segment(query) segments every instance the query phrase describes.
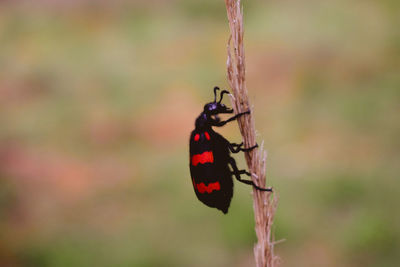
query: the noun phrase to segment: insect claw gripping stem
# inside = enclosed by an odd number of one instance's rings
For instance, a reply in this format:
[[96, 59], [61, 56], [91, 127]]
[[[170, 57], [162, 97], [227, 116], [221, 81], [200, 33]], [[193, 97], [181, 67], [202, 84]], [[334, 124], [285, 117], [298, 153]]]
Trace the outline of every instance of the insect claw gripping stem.
[[234, 175], [237, 180], [241, 182], [246, 184], [251, 185], [257, 189], [257, 190], [264, 191], [268, 191], [272, 192], [272, 188], [262, 188], [254, 184], [254, 182], [250, 180], [245, 180], [240, 177], [241, 174], [245, 174], [251, 177], [251, 173], [245, 170], [240, 170], [237, 168], [235, 160], [232, 158], [231, 157], [229, 162], [233, 170], [232, 174]]
[[245, 180], [240, 177], [241, 174], [245, 174], [249, 176], [252, 174], [245, 170], [239, 170], [235, 172], [234, 170], [233, 175], [235, 175], [236, 179], [241, 182], [246, 184], [251, 185], [257, 189], [258, 190], [263, 191], [267, 191], [272, 192], [272, 188], [262, 188], [254, 184], [254, 182], [250, 180]]
[[255, 145], [251, 147], [247, 148], [242, 148], [243, 144], [243, 142], [239, 144], [233, 143], [231, 143], [229, 144], [229, 148], [232, 153], [239, 153], [240, 151], [245, 152], [251, 151], [252, 150], [258, 147], [258, 144]]
[[250, 151], [258, 147], [258, 146], [257, 142], [254, 146], [248, 148], [244, 148], [240, 151], [246, 152]]

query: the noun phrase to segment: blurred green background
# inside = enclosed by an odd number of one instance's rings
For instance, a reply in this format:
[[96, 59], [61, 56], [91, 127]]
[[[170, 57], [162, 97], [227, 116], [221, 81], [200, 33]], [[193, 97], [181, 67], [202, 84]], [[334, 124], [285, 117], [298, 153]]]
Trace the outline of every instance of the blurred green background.
[[[196, 116], [200, 113], [205, 102], [212, 100], [212, 88], [216, 85], [226, 89], [226, 44], [229, 32], [223, 0], [82, 1], [1, 1], [0, 8], [0, 266], [254, 266], [252, 250], [255, 239], [251, 192], [248, 186], [236, 183], [234, 197], [227, 215], [205, 206], [197, 200], [193, 191], [188, 168], [188, 138]], [[280, 197], [274, 228], [276, 239], [287, 239], [275, 247], [283, 266], [399, 266], [400, 262], [400, 61], [399, 0], [332, 1], [255, 1], [244, 1], [248, 89], [250, 98], [255, 107], [256, 126], [268, 151], [268, 184], [274, 186]], [[219, 130], [232, 141], [240, 141], [237, 124]], [[239, 167], [245, 168], [243, 156], [237, 155]]]

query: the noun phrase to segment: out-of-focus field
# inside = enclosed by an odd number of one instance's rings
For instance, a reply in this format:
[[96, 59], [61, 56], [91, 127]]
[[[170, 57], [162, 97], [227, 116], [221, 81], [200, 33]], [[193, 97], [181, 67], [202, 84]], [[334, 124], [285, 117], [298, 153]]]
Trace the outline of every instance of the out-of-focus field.
[[[228, 30], [224, 2], [212, 0], [138, 1], [40, 1], [8, 1], [0, 3], [0, 266], [254, 266], [252, 247], [255, 240], [251, 190], [248, 186], [236, 183], [234, 197], [228, 215], [205, 206], [196, 199], [190, 180], [188, 165], [188, 137], [195, 119], [206, 101], [212, 100], [212, 88], [216, 85], [227, 89], [225, 61]], [[268, 151], [268, 183], [276, 189], [280, 198], [275, 224], [276, 239], [287, 239], [275, 247], [282, 259], [282, 266], [308, 267], [313, 266], [400, 266], [400, 55], [399, 2], [393, 0], [367, 1], [290, 1], [245, 1], [245, 38], [249, 95], [255, 107], [256, 126]], [[240, 136], [235, 123], [219, 131], [238, 143]], [[241, 168], [246, 167], [240, 154], [237, 160]]]

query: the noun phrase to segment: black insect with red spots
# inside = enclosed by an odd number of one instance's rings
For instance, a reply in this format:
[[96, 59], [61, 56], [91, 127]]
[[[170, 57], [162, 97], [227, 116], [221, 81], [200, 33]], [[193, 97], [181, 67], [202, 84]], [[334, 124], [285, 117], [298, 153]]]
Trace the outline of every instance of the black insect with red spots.
[[228, 108], [221, 102], [224, 94], [230, 93], [225, 90], [221, 91], [219, 102], [216, 101], [219, 88], [215, 86], [214, 91], [214, 101], [206, 104], [203, 111], [196, 120], [195, 127], [190, 136], [190, 172], [193, 185], [197, 198], [207, 206], [219, 209], [226, 214], [228, 211], [233, 194], [233, 175], [239, 181], [254, 186], [256, 189], [264, 191], [273, 191], [269, 188], [261, 188], [257, 186], [250, 180], [245, 180], [240, 177], [243, 174], [250, 176], [250, 173], [244, 170], [239, 170], [233, 157], [229, 153], [237, 153], [241, 151], [249, 151], [257, 147], [257, 144], [248, 148], [242, 148], [243, 144], [230, 143], [229, 141], [212, 129], [213, 126], [218, 127], [224, 126], [227, 123], [235, 120], [239, 117], [250, 113], [250, 111], [240, 113], [222, 122], [217, 114], [228, 114], [233, 113], [233, 109]]

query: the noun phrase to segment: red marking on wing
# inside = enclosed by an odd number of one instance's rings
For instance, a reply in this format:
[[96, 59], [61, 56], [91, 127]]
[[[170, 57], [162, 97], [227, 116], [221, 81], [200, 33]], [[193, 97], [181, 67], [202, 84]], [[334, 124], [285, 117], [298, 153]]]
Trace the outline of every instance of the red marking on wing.
[[217, 181], [218, 182], [210, 183], [207, 186], [203, 183], [196, 184], [196, 187], [199, 193], [206, 193], [204, 192], [210, 193], [215, 190], [218, 191], [221, 189], [220, 183]]
[[203, 133], [205, 134], [207, 140], [210, 140], [210, 134], [209, 136], [208, 132]]
[[192, 165], [195, 166], [199, 164], [199, 163], [203, 164], [208, 163], [212, 163], [214, 162], [213, 153], [212, 151], [206, 151], [201, 154], [199, 154], [193, 155], [192, 160]]
[[200, 136], [201, 135], [197, 134], [194, 136], [194, 140], [197, 141], [199, 140]]

